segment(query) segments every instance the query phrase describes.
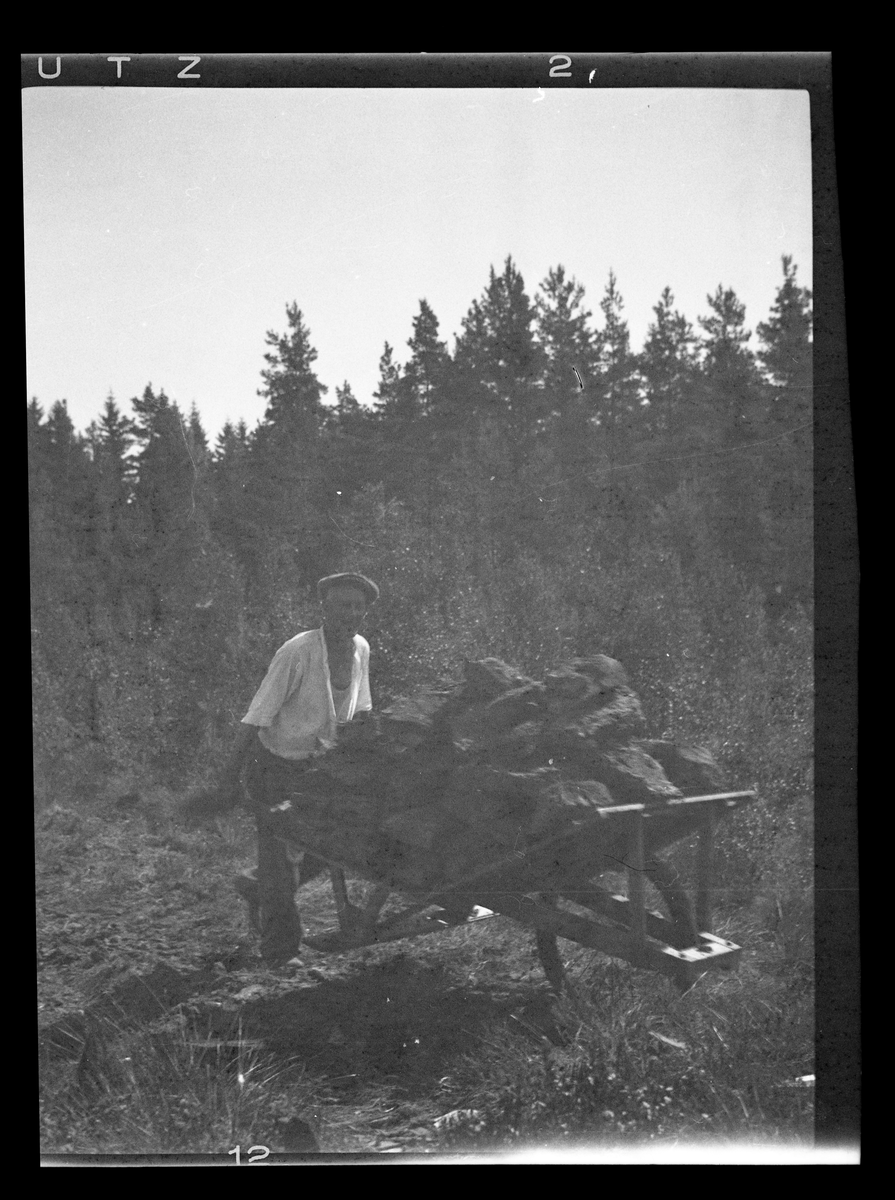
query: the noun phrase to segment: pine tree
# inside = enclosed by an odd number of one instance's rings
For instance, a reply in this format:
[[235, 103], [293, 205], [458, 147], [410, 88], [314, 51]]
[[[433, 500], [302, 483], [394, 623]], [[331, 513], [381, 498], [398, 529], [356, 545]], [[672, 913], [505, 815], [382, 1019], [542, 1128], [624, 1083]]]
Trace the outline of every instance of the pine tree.
[[350, 383], [346, 380], [342, 385], [336, 387], [336, 403], [335, 412], [339, 427], [347, 431], [352, 431], [357, 427], [367, 421], [361, 405], [353, 393]]
[[544, 381], [544, 440], [542, 450], [561, 465], [560, 478], [563, 482], [550, 493], [558, 502], [557, 516], [570, 528], [594, 510], [599, 489], [595, 489], [592, 478], [597, 455], [597, 426], [594, 420], [599, 389], [601, 344], [599, 336], [590, 324], [592, 313], [584, 307], [584, 288], [559, 265], [550, 269], [536, 296], [538, 340], [545, 356]]
[[354, 395], [349, 382], [345, 381], [336, 391], [336, 402], [328, 425], [325, 450], [328, 505], [337, 511], [360, 489], [378, 477], [379, 465], [379, 448], [376, 442], [375, 425], [379, 419], [378, 414], [362, 406]]
[[602, 418], [611, 433], [620, 432], [630, 425], [631, 419], [639, 406], [639, 392], [636, 356], [631, 353], [628, 323], [622, 316], [624, 302], [618, 290], [614, 272], [610, 270], [609, 278], [600, 305], [605, 324], [600, 332], [601, 350], [600, 406]]
[[457, 340], [454, 359], [460, 378], [460, 388], [468, 395], [468, 404], [476, 411], [491, 411], [500, 416], [510, 415], [516, 430], [523, 430], [537, 419], [536, 391], [540, 388], [544, 365], [544, 354], [536, 339], [533, 328], [537, 312], [525, 291], [524, 280], [509, 256], [500, 276], [490, 267], [489, 283], [481, 301], [474, 301], [462, 323], [463, 331]]
[[748, 346], [751, 333], [745, 326], [745, 307], [730, 288], [725, 290], [720, 283], [715, 294], [706, 297], [712, 313], [698, 320], [706, 336], [702, 340], [702, 376], [711, 393], [716, 414], [724, 431], [725, 440], [753, 439], [757, 435], [762, 413], [760, 379], [754, 356]]
[[550, 408], [560, 412], [572, 398], [578, 398], [582, 392], [592, 396], [598, 375], [602, 348], [599, 337], [589, 324], [592, 314], [584, 306], [584, 288], [573, 278], [567, 278], [562, 264], [549, 270], [535, 299], [537, 314], [537, 336], [544, 355], [544, 382]]
[[647, 423], [653, 435], [666, 436], [672, 433], [679, 434], [692, 414], [693, 387], [698, 363], [697, 338], [692, 326], [680, 312], [673, 310], [674, 298], [670, 288], [666, 287], [653, 311], [656, 319], [649, 327], [638, 365], [643, 382], [648, 406]]
[[376, 416], [375, 440], [376, 474], [383, 482], [387, 496], [405, 499], [413, 489], [419, 465], [418, 458], [423, 442], [420, 426], [422, 407], [418, 392], [394, 359], [392, 347], [386, 342], [380, 361], [380, 378], [374, 397]]
[[636, 458], [635, 439], [641, 402], [637, 357], [631, 351], [628, 324], [622, 315], [624, 304], [614, 273], [611, 269], [600, 307], [604, 323], [599, 335], [601, 351], [599, 375], [595, 386], [598, 459], [597, 505], [604, 516], [619, 533], [618, 548], [623, 546], [622, 530], [632, 519], [634, 506], [639, 500], [638, 478], [629, 470], [619, 471]]

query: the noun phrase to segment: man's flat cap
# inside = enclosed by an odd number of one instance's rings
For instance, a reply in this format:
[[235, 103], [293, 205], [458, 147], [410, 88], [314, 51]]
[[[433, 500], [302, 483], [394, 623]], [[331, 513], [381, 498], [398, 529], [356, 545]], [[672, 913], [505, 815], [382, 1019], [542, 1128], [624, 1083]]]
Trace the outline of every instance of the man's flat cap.
[[361, 574], [353, 573], [339, 573], [322, 578], [317, 585], [318, 598], [322, 601], [331, 588], [338, 586], [348, 586], [356, 588], [363, 592], [368, 604], [374, 603], [379, 598], [379, 588], [374, 582]]

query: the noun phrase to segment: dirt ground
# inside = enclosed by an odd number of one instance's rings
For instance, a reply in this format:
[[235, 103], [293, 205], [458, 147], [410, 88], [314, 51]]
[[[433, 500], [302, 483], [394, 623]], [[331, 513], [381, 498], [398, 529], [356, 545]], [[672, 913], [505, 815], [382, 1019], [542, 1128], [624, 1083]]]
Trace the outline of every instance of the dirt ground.
[[[177, 1019], [200, 1064], [227, 1070], [239, 1055], [259, 1048], [326, 1081], [325, 1104], [310, 1106], [311, 1124], [321, 1125], [321, 1109], [347, 1108], [354, 1119], [331, 1121], [338, 1149], [426, 1148], [436, 1140], [436, 1122], [448, 1112], [443, 1084], [446, 1063], [475, 1053], [481, 1034], [494, 1023], [518, 1018], [534, 1029], [551, 1031], [551, 998], [530, 937], [501, 917], [423, 938], [342, 953], [322, 953], [303, 947], [300, 964], [273, 971], [264, 967], [233, 884], [238, 870], [252, 863], [252, 827], [241, 814], [198, 831], [180, 831], [158, 805], [128, 812], [112, 805], [88, 815], [61, 808], [39, 819], [37, 876], [40, 1045], [44, 1075], [84, 1074], [85, 1062], [109, 1052], [107, 1032], [102, 1053], [91, 1048], [90, 1030], [109, 1026], [122, 1033]], [[329, 883], [323, 878], [302, 889], [302, 915], [309, 937], [337, 925]], [[352, 882], [352, 897], [359, 900], [367, 885]]]
[[[586, 1029], [616, 1023], [619, 1051], [605, 1052], [619, 1062], [635, 1042], [650, 1049], [618, 1088], [623, 1099], [593, 1116], [557, 1116], [557, 1130], [572, 1134], [604, 1119], [615, 1133], [643, 1128], [662, 1134], [668, 1079], [698, 1082], [699, 1046], [682, 1056], [674, 1022], [704, 1022], [702, 1010], [683, 1015], [673, 984], [562, 942], [571, 995], [558, 1001], [544, 978], [530, 934], [502, 916], [424, 937], [336, 954], [302, 948], [301, 963], [274, 972], [264, 967], [233, 884], [238, 872], [254, 862], [253, 827], [243, 813], [187, 829], [174, 817], [169, 797], [162, 794], [106, 800], [84, 812], [56, 806], [37, 819], [38, 983], [44, 1153], [227, 1153], [235, 1144], [267, 1146], [272, 1152], [428, 1153], [452, 1147], [461, 1135], [480, 1132], [488, 1104], [499, 1107], [502, 1133], [521, 1131], [553, 1080], [562, 1093], [616, 1079], [615, 1069], [594, 1084], [594, 1049], [585, 1049]], [[306, 886], [301, 893], [303, 919], [310, 937], [337, 925], [331, 892], [325, 877]], [[687, 1131], [729, 1132], [742, 1117], [709, 1112], [703, 1084], [687, 1104]], [[699, 1005], [711, 998], [715, 1013], [743, 982], [704, 985]], [[768, 1124], [803, 1133], [811, 1119], [801, 1101], [796, 1112]], [[742, 1107], [757, 1126], [767, 1121], [768, 1100]], [[783, 995], [788, 983], [774, 978], [755, 1005]], [[353, 899], [360, 899], [364, 885], [354, 882]]]

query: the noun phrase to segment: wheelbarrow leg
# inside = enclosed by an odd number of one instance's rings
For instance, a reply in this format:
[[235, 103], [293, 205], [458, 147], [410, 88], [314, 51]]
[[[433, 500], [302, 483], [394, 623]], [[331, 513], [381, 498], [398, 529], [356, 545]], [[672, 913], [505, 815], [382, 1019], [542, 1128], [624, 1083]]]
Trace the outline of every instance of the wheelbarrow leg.
[[371, 936], [379, 914], [391, 890], [387, 884], [377, 884], [369, 891], [362, 909], [349, 901], [344, 873], [340, 868], [330, 867], [330, 873], [340, 927], [346, 937], [359, 942], [368, 940]]
[[248, 911], [248, 920], [251, 930], [258, 936], [261, 932], [260, 899], [259, 887], [255, 873], [256, 868], [252, 868], [240, 873], [234, 881], [234, 886], [237, 893], [246, 903]]
[[652, 857], [646, 868], [646, 873], [661, 894], [674, 925], [674, 934], [672, 944], [675, 949], [686, 949], [697, 946], [700, 940], [696, 924], [692, 902], [675, 869], [667, 863]]
[[[246, 903], [248, 911], [248, 919], [250, 927], [255, 934], [260, 935], [262, 931], [261, 898], [256, 866], [240, 872], [234, 881], [234, 886], [237, 893]], [[327, 869], [327, 864], [306, 852], [301, 856], [297, 883], [299, 887], [317, 876]]]
[[330, 867], [330, 874], [339, 922], [343, 932], [353, 932], [356, 928], [360, 910], [349, 902], [344, 872], [339, 867]]
[[[565, 981], [565, 974], [558, 948], [558, 943], [556, 935], [546, 931], [536, 930], [536, 946], [538, 955], [548, 981], [557, 993], [562, 991]], [[555, 908], [557, 903], [554, 896], [542, 894], [540, 898], [543, 903]]]
[[367, 894], [361, 911], [363, 926], [367, 936], [372, 936], [379, 915], [390, 893], [391, 889], [389, 885], [384, 883], [374, 885]]

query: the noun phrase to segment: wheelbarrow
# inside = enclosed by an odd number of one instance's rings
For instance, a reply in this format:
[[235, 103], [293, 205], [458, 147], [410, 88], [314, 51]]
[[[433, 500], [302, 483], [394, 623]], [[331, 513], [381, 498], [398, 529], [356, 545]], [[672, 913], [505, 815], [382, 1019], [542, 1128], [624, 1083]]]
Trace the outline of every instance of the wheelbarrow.
[[[718, 819], [757, 796], [751, 789], [663, 799], [654, 802], [592, 808], [585, 820], [423, 894], [402, 893], [410, 904], [383, 916], [382, 911], [395, 886], [376, 879], [361, 908], [349, 904], [344, 872], [352, 866], [321, 853], [311, 845], [302, 847], [329, 864], [339, 926], [306, 939], [306, 944], [321, 952], [338, 952], [436, 933], [503, 915], [534, 931], [538, 954], [547, 978], [556, 991], [563, 987], [564, 973], [557, 942], [561, 938], [669, 977], [685, 991], [708, 969], [733, 969], [742, 955], [741, 947], [711, 932], [714, 842]], [[692, 900], [669, 867], [656, 857], [658, 851], [696, 834], [697, 886]], [[627, 874], [627, 896], [616, 895], [596, 882], [609, 871]], [[257, 884], [243, 876], [237, 887], [257, 920]], [[652, 880], [666, 904], [667, 915], [647, 908], [646, 879]]]

